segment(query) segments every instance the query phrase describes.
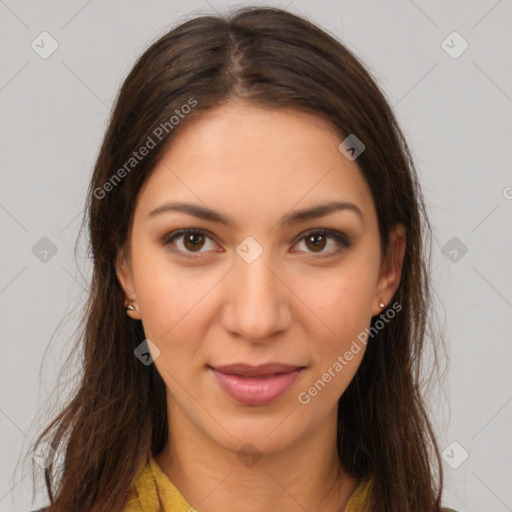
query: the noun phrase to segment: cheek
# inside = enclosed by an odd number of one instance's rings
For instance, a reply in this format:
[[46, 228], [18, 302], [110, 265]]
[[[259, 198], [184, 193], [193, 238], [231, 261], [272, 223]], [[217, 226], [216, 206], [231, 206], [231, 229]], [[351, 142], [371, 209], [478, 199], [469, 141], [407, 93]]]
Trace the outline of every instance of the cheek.
[[311, 337], [312, 371], [298, 397], [300, 404], [311, 401], [311, 405], [320, 416], [328, 411], [339, 399], [353, 378], [364, 356], [366, 345], [361, 339], [360, 334], [368, 327], [371, 317], [371, 284], [355, 278], [349, 278], [345, 280], [341, 278], [337, 281], [332, 281], [314, 297], [323, 328], [315, 328]]
[[360, 268], [344, 270], [338, 274], [333, 273], [318, 287], [309, 295], [311, 300], [309, 304], [311, 308], [338, 337], [344, 338], [348, 335], [353, 334], [354, 329], [365, 327], [370, 320], [374, 295], [375, 284], [370, 270]]
[[[375, 277], [370, 266], [359, 259], [355, 265], [348, 265], [338, 273], [332, 273], [329, 279], [323, 281], [322, 286], [315, 288], [308, 305], [321, 321], [314, 330], [315, 334], [310, 337], [313, 346], [315, 374], [316, 378], [320, 378], [325, 374], [325, 379], [333, 383], [324, 395], [327, 402], [337, 399], [349, 383], [356, 371], [362, 359], [366, 346], [361, 340], [360, 334], [370, 325], [375, 285], [374, 281]], [[332, 373], [326, 375], [327, 370]]]
[[202, 305], [202, 299], [215, 284], [215, 280], [204, 275], [199, 278], [192, 268], [180, 268], [171, 262], [169, 257], [164, 249], [138, 250], [133, 259], [135, 286], [146, 336], [163, 349], [171, 343], [178, 348], [182, 345], [186, 345], [189, 349], [193, 349], [194, 340], [197, 339], [197, 328], [200, 324], [196, 321]]

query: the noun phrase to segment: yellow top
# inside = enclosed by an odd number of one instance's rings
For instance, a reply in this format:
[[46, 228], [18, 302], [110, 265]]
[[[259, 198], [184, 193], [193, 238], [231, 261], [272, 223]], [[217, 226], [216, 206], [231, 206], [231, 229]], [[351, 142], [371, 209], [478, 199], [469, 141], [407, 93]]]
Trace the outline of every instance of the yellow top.
[[[159, 508], [159, 504], [158, 493], [160, 494], [160, 498], [165, 512], [195, 512], [196, 510], [185, 499], [151, 456], [150, 463], [143, 466], [137, 475], [134, 486], [135, 490], [132, 494], [126, 507], [124, 512], [158, 512]], [[352, 493], [343, 512], [366, 512], [367, 508], [364, 508], [364, 501], [370, 485], [370, 481], [365, 481], [360, 483]], [[156, 484], [159, 487], [157, 492]]]

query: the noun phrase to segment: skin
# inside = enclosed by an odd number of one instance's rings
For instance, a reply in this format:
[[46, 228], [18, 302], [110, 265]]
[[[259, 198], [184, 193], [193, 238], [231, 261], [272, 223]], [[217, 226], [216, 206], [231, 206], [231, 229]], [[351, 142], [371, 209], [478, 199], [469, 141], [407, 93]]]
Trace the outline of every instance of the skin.
[[[399, 284], [405, 248], [405, 226], [396, 225], [386, 259], [381, 254], [377, 217], [372, 195], [356, 161], [351, 162], [339, 151], [340, 137], [322, 118], [290, 110], [267, 109], [236, 101], [189, 120], [177, 134], [139, 193], [126, 248], [120, 251], [116, 268], [119, 281], [135, 309], [127, 312], [130, 317], [142, 321], [145, 334], [161, 351], [154, 362], [167, 387], [168, 417], [171, 443], [154, 459], [190, 503], [204, 512], [239, 510], [241, 502], [245, 511], [342, 511], [358, 483], [340, 465], [336, 453], [337, 402], [354, 375], [362, 359], [365, 345], [353, 358], [307, 405], [299, 403], [298, 394], [309, 389], [382, 310], [378, 303], [388, 304]], [[272, 361], [306, 367], [290, 389], [269, 405], [242, 406], [225, 393], [207, 367], [240, 362], [256, 365]], [[170, 200], [205, 205], [234, 219], [232, 228], [180, 212], [168, 212], [148, 218], [150, 211]], [[362, 211], [362, 219], [352, 210], [342, 210], [294, 225], [278, 224], [284, 214], [332, 200], [353, 202]], [[329, 237], [321, 239], [318, 248], [303, 235], [312, 229], [329, 228], [345, 233], [353, 243], [348, 249]], [[186, 236], [177, 237], [171, 245], [162, 245], [167, 235], [184, 228], [202, 228], [212, 235], [185, 246]], [[264, 250], [256, 260], [248, 264], [235, 250], [250, 235]]]

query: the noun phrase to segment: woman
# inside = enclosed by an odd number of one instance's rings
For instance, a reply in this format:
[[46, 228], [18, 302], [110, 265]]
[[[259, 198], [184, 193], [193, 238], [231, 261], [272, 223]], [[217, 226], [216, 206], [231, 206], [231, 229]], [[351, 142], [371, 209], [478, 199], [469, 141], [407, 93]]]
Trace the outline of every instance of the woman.
[[[441, 504], [442, 472], [439, 452], [420, 392], [419, 373], [431, 304], [428, 253], [429, 226], [412, 158], [389, 105], [363, 65], [338, 41], [308, 21], [280, 9], [244, 8], [229, 16], [195, 18], [168, 32], [142, 55], [123, 84], [97, 160], [88, 193], [88, 226], [94, 267], [90, 294], [84, 317], [84, 374], [75, 396], [35, 443], [51, 435], [46, 482], [53, 512], [127, 511], [293, 511], [438, 512]], [[57, 487], [53, 475], [52, 452], [64, 453], [63, 475]]]

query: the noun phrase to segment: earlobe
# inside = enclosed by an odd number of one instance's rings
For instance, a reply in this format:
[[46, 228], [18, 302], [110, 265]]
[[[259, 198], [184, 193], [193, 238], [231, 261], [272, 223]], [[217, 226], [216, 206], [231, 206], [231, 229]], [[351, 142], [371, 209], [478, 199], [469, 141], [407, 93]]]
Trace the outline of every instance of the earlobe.
[[389, 242], [387, 249], [386, 258], [382, 266], [377, 289], [377, 295], [375, 299], [376, 304], [374, 308], [374, 315], [378, 314], [383, 308], [379, 305], [383, 303], [388, 305], [399, 286], [401, 278], [403, 264], [405, 256], [406, 244], [406, 229], [404, 225], [400, 223], [395, 225], [390, 235]]
[[124, 291], [126, 298], [124, 305], [124, 307], [128, 315], [133, 319], [141, 319], [135, 302], [136, 298], [130, 266], [125, 257], [123, 250], [121, 249], [118, 253], [116, 260], [115, 270], [117, 278], [123, 291]]

